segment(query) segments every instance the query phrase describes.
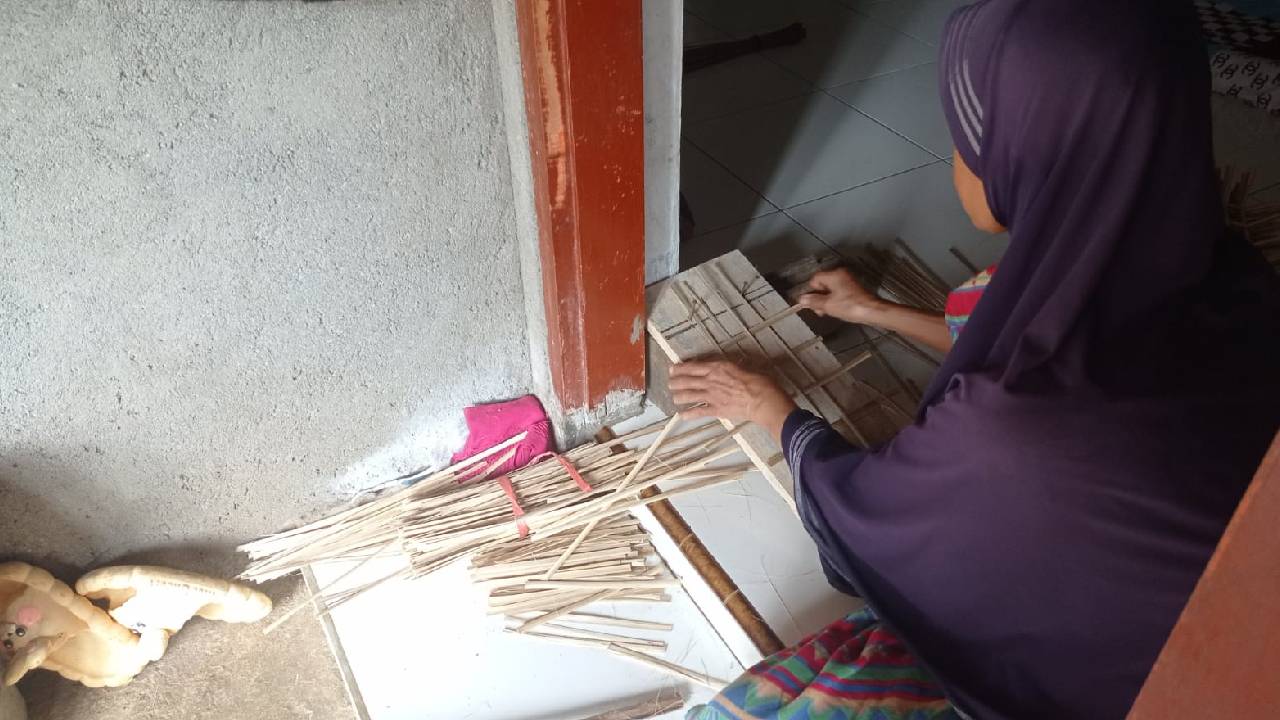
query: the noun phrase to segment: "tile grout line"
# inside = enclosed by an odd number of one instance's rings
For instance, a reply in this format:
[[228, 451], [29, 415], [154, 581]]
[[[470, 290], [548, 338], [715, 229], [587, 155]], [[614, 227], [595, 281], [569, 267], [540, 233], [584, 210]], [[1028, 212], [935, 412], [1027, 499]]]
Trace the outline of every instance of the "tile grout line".
[[948, 158], [940, 156], [935, 152], [864, 111], [845, 101], [841, 98], [823, 89], [823, 92], [840, 104], [868, 119], [925, 152], [931, 156], [944, 161]]
[[855, 79], [827, 88], [821, 86], [778, 63], [764, 53], [755, 53], [778, 69], [783, 71], [808, 86], [803, 91], [725, 112], [696, 119], [684, 126], [691, 127], [723, 119], [753, 110], [761, 109], [821, 92], [840, 100], [832, 91], [874, 79], [878, 79], [937, 63], [936, 59], [886, 71]]
[[[846, 261], [852, 261], [851, 257], [837, 247], [829, 243], [813, 230], [788, 211], [839, 193], [833, 193], [826, 196], [802, 203], [780, 210], [789, 219], [834, 254]], [[846, 192], [869, 185], [882, 180], [936, 164], [933, 162], [872, 181], [855, 186], [840, 192]]]
[[[818, 93], [824, 94], [850, 109], [860, 114], [939, 160], [946, 159], [882, 122], [841, 99], [832, 92], [833, 90], [869, 80], [879, 78], [931, 64], [935, 64], [939, 61], [936, 56], [928, 61], [867, 76], [826, 88], [778, 62], [768, 53], [762, 51], [751, 54], [762, 58], [784, 72], [811, 86], [808, 91], [762, 103], [724, 114], [695, 120], [689, 127], [722, 119], [760, 108], [768, 107]], [[890, 31], [921, 43], [935, 50], [937, 47], [856, 9], [844, 5], [836, 0], [831, 0], [833, 5], [854, 15], [883, 26]], [[687, 10], [683, 10], [729, 38], [734, 37], [721, 27], [694, 12]], [[711, 155], [704, 150], [704, 154]]]
[[[348, 699], [359, 720], [370, 720], [371, 716], [349, 662], [347, 654], [330, 613], [324, 613], [316, 616], [342, 679]], [[300, 602], [311, 602], [311, 598], [318, 596], [320, 588], [310, 565], [303, 568], [303, 589], [306, 595]]]
[[[762, 58], [774, 66], [809, 86], [809, 91], [724, 114], [697, 120], [694, 125], [728, 117], [749, 110], [768, 106], [818, 92], [822, 92], [830, 95], [828, 89], [775, 60], [767, 51], [758, 51], [750, 55]], [[829, 0], [830, 4], [835, 8], [882, 26], [888, 31], [902, 36], [907, 39], [916, 41], [937, 52], [938, 47], [913, 36], [885, 22], [835, 0]], [[934, 57], [928, 61], [890, 70], [851, 80], [831, 87], [833, 89], [911, 69], [939, 61]], [[682, 11], [696, 18], [729, 39], [734, 39], [735, 35], [695, 12], [686, 9]], [[803, 25], [804, 19], [796, 20]]]
[[703, 148], [692, 138], [682, 134], [682, 140], [688, 143], [735, 179], [750, 189], [773, 208], [783, 211], [854, 189], [888, 178], [942, 162], [947, 162], [947, 158], [940, 157], [933, 152], [876, 119], [842, 101], [824, 90], [820, 89], [809, 95], [821, 93], [834, 100], [842, 106], [869, 120], [878, 126], [883, 128], [922, 151], [932, 158], [930, 161], [831, 192], [821, 196], [783, 207], [768, 199], [762, 191], [743, 178], [740, 177], [711, 153]]
[[[917, 36], [884, 20], [880, 19], [857, 10], [850, 10], [856, 12], [872, 19], [881, 24], [891, 28], [895, 31], [903, 35], [929, 47], [940, 52], [941, 44], [938, 38], [932, 41]], [[886, 2], [877, 2], [876, 5], [889, 4]], [[952, 8], [953, 13], [955, 8]]]
[[[749, 189], [776, 211], [783, 209], [767, 198], [761, 191], [739, 176], [717, 158], [700, 146], [690, 138], [683, 138], [688, 143], [714, 164]], [[730, 227], [733, 225], [728, 225], [724, 227]], [[773, 213], [764, 213], [767, 215]]]
[[[924, 152], [934, 160], [785, 207], [775, 204], [759, 189], [739, 176], [717, 158], [703, 148], [682, 130], [681, 135], [684, 140], [736, 180], [752, 191], [775, 211], [694, 235], [695, 238], [717, 231], [746, 224], [780, 212], [823, 246], [840, 255], [845, 257], [788, 211], [793, 209], [883, 180], [936, 164], [947, 160], [873, 117], [844, 101], [825, 88], [776, 61], [767, 53], [759, 52], [753, 54], [762, 57], [777, 68], [809, 85], [811, 89], [807, 92], [757, 105], [711, 118], [702, 118], [691, 125], [697, 125], [758, 109], [775, 105], [820, 93], [834, 100], [841, 105], [864, 117]], [[935, 46], [859, 11], [834, 1], [834, 5], [852, 14], [883, 26], [890, 31], [935, 49]], [[901, 72], [937, 62], [936, 58], [928, 61], [876, 74], [837, 85], [832, 89]], [[731, 34], [718, 25], [697, 14], [686, 9], [688, 13], [713, 29], [731, 38]]]
[[775, 208], [773, 210], [761, 215], [743, 220], [735, 220], [731, 223], [726, 225], [717, 225], [717, 227], [707, 229], [691, 235], [688, 240], [698, 240], [699, 237], [704, 237], [713, 232], [726, 231], [731, 228], [735, 228], [739, 225], [743, 225], [767, 218], [771, 218], [779, 213], [782, 213], [782, 210]]
[[846, 192], [862, 188], [875, 183], [912, 172], [920, 169], [936, 165], [943, 161], [935, 158], [925, 163], [911, 167], [841, 189], [828, 193], [824, 195], [787, 206], [779, 209], [790, 217], [789, 211]]
[[[699, 146], [692, 139], [682, 138], [732, 177], [749, 189], [770, 206], [774, 208], [774, 212], [770, 212], [693, 235], [696, 237], [716, 231], [734, 227], [781, 212], [795, 222], [795, 218], [787, 211], [846, 192], [865, 187], [874, 183], [941, 163], [947, 163], [944, 159], [937, 158], [933, 153], [927, 153], [934, 158], [926, 162], [827, 193], [823, 195], [783, 207], [769, 200], [763, 193], [733, 171], [708, 152]], [[811, 235], [820, 240], [812, 232], [805, 228]]]
[[[854, 8], [846, 6], [836, 0], [830, 0], [836, 8], [844, 10], [855, 16], [883, 26], [889, 32], [898, 34], [905, 38], [919, 42], [934, 50], [938, 49], [888, 24], [862, 12]], [[811, 85], [816, 91], [827, 92], [827, 88], [778, 62], [767, 52], [761, 51], [756, 54], [762, 57], [780, 69]], [[933, 62], [937, 62], [939, 58], [935, 57], [929, 61], [887, 71], [852, 80], [833, 87], [840, 87], [910, 69]]]
[[[725, 119], [740, 114], [765, 108], [817, 94], [822, 92], [821, 88], [811, 86], [798, 93], [747, 106], [720, 114], [713, 115], [695, 120], [686, 127], [692, 127]], [[801, 78], [805, 83], [809, 82]]]
[[895, 69], [877, 73], [861, 78], [856, 79], [826, 88], [821, 88], [828, 91], [847, 87], [852, 85], [870, 80], [883, 78], [898, 73], [904, 72], [922, 67], [926, 65], [935, 64], [939, 61], [935, 58], [927, 61]]
[[780, 211], [807, 233], [814, 238], [823, 246], [846, 262], [853, 260], [850, 256], [840, 250], [839, 248], [828, 243], [815, 232], [809, 228], [801, 221], [793, 216], [785, 210]]

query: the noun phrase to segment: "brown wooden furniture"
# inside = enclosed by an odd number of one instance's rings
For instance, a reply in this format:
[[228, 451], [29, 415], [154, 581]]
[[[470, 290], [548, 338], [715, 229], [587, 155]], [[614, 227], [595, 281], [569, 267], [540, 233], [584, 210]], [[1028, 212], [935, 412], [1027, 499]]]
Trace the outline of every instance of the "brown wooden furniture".
[[1129, 720], [1259, 720], [1280, 717], [1280, 434], [1276, 438], [1261, 465], [1128, 716]]

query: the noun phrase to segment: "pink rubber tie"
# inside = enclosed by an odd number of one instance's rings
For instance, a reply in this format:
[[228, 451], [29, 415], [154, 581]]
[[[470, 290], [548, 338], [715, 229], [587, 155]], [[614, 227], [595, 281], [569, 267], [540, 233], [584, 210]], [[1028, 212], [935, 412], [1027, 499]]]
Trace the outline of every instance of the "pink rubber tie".
[[517, 528], [519, 535], [522, 539], [527, 537], [529, 533], [529, 529], [526, 522], [521, 519], [525, 514], [525, 512], [519, 503], [509, 476], [503, 475], [496, 479], [498, 483], [504, 492], [511, 505]]

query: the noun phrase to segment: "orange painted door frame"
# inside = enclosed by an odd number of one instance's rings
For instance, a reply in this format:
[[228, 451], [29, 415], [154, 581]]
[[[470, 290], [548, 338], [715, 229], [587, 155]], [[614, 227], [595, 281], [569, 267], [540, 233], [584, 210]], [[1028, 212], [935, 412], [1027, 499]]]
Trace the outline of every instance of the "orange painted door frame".
[[1278, 433], [1243, 498], [1128, 715], [1128, 720], [1242, 720], [1280, 717], [1280, 533], [1276, 530], [1280, 513], [1280, 437]]
[[645, 236], [642, 0], [516, 0], [516, 18], [529, 136], [551, 379], [562, 409], [597, 407], [611, 391], [644, 391], [644, 293]]

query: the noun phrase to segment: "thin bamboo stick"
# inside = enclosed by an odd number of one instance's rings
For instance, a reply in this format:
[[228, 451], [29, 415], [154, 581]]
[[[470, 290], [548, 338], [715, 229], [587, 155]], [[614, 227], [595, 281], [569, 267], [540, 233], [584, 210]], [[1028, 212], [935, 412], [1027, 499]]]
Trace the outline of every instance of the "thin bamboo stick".
[[570, 613], [594, 602], [612, 598], [620, 594], [613, 589], [592, 594], [549, 611], [537, 617], [526, 621], [514, 630], [524, 633], [540, 625]]
[[[666, 437], [680, 422], [679, 414], [673, 414], [659, 432], [657, 436], [641, 456], [631, 470], [618, 486], [616, 493], [620, 493], [632, 483], [655, 453], [661, 446]], [[549, 580], [597, 525], [600, 520], [593, 520], [584, 526], [572, 543], [568, 546], [546, 573], [544, 577]]]
[[[736, 435], [736, 441], [742, 450], [788, 506], [795, 512], [796, 507], [794, 498], [771, 467], [755, 448], [741, 435]], [[653, 322], [649, 321], [647, 325], [647, 330], [671, 363], [680, 363], [681, 359], [678, 353], [662, 334]], [[724, 418], [717, 419], [726, 429], [732, 428], [734, 423]]]
[[653, 647], [665, 649], [666, 645], [665, 641], [634, 637], [572, 627], [560, 623], [552, 622], [543, 626], [549, 629], [554, 629], [559, 632], [606, 641], [620, 641]]
[[[829, 419], [832, 425], [842, 422], [864, 447], [869, 444], [861, 431], [846, 414], [845, 408], [825, 387], [825, 383], [819, 383], [811, 369], [805, 364], [772, 324], [767, 327], [784, 350], [790, 360], [801, 372], [805, 382], [810, 383], [807, 387], [795, 384], [799, 393], [807, 398], [810, 391], [820, 392], [836, 413]], [[699, 266], [696, 270], [704, 281], [727, 307], [731, 306], [729, 300], [716, 282]], [[730, 288], [737, 289], [731, 279], [718, 262], [713, 261], [711, 265]], [[765, 357], [769, 356], [762, 343], [753, 332], [747, 332], [749, 336]], [[740, 325], [747, 327], [746, 319], [735, 309], [731, 311]], [[750, 307], [746, 299], [739, 294], [740, 298]], [[817, 403], [810, 400], [816, 409]]]
[[685, 698], [678, 694], [670, 698], [656, 697], [650, 700], [623, 708], [608, 711], [590, 716], [583, 720], [647, 720], [682, 708], [686, 702]]
[[871, 351], [865, 351], [853, 359], [843, 364], [836, 370], [821, 378], [814, 381], [813, 387], [824, 386], [832, 382], [856, 368], [864, 362], [872, 357]]
[[732, 341], [736, 341], [740, 337], [746, 335], [753, 335], [757, 332], [771, 327], [781, 321], [787, 318], [797, 314], [805, 308], [799, 305], [793, 305], [771, 316], [756, 324], [746, 328], [743, 332], [729, 338]]
[[717, 691], [726, 686], [728, 682], [703, 673], [699, 673], [690, 669], [618, 644], [609, 644], [608, 649], [618, 655], [672, 675], [678, 676]]
[[581, 590], [630, 589], [669, 588], [680, 587], [680, 581], [676, 579], [645, 579], [637, 578], [631, 579], [573, 580], [529, 580], [524, 583], [525, 589], [558, 589]]
[[[639, 648], [650, 650], [659, 649], [647, 643], [640, 643], [629, 641], [612, 641], [581, 637], [577, 637], [545, 632], [531, 632], [521, 633], [507, 628], [504, 632], [584, 647], [603, 648], [607, 649], [611, 646], [624, 647], [628, 649]], [[666, 643], [660, 643], [661, 649], [665, 650]]]
[[967, 257], [958, 247], [952, 246], [949, 251], [972, 275], [976, 275], [980, 272], [980, 268]]
[[[672, 631], [673, 624], [590, 613], [571, 612], [564, 616], [562, 622], [570, 622], [585, 624], [622, 627], [658, 631]], [[518, 619], [523, 620], [530, 619], [534, 613], [525, 612]]]

